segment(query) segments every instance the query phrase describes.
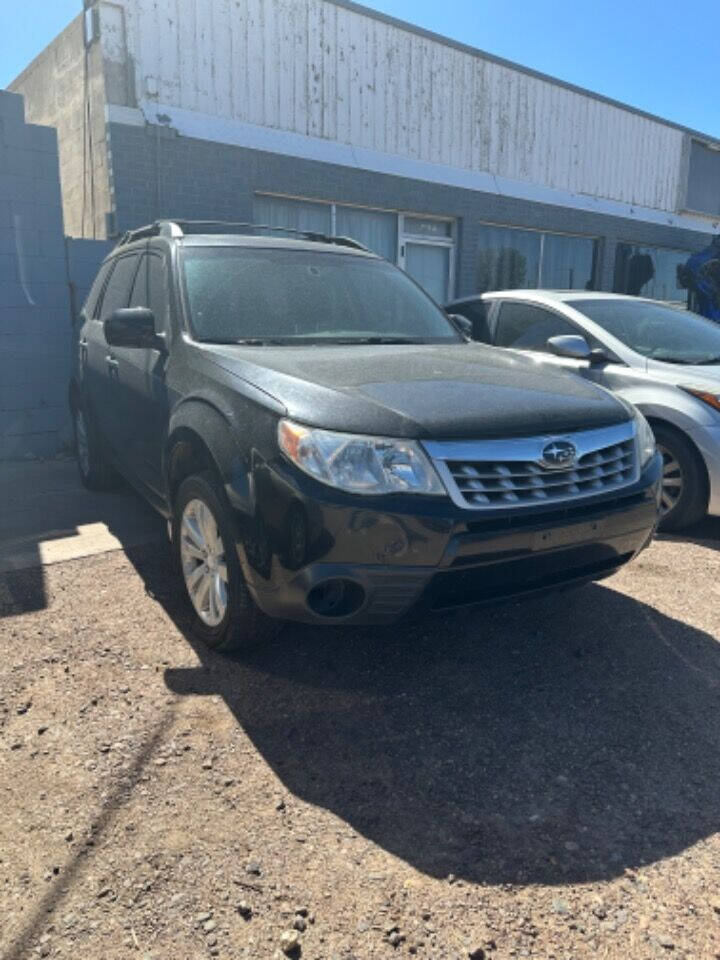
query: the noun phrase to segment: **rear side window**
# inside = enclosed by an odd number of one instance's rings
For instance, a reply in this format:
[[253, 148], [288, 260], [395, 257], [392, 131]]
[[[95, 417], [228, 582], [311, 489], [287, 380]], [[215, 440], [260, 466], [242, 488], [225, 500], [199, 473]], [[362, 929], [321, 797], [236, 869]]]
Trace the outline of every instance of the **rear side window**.
[[580, 331], [569, 322], [551, 310], [525, 303], [505, 301], [501, 304], [496, 331], [495, 342], [496, 346], [547, 352], [547, 340], [552, 337], [563, 335], [577, 335]]
[[101, 319], [106, 319], [116, 310], [128, 306], [132, 288], [139, 261], [139, 255], [131, 255], [118, 259], [105, 291], [101, 308]]
[[96, 309], [105, 283], [114, 263], [112, 260], [102, 265], [90, 290], [82, 311], [86, 317], [91, 318], [96, 316]]

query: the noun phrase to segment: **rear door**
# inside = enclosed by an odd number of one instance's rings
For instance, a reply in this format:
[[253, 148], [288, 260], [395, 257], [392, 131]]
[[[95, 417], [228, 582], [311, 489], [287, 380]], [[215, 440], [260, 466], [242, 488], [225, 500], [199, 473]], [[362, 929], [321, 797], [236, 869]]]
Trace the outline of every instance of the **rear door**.
[[115, 260], [108, 260], [101, 268], [84, 305], [77, 319], [78, 339], [77, 372], [83, 402], [92, 421], [99, 427], [101, 401], [104, 395], [106, 370], [105, 359], [107, 348], [102, 328], [99, 322], [99, 312], [105, 286], [115, 264]]

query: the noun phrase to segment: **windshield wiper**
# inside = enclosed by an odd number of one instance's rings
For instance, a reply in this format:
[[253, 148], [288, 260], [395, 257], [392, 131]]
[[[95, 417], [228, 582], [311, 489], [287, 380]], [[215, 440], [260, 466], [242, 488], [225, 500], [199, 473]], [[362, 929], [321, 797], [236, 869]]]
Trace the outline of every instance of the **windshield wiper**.
[[315, 341], [321, 343], [326, 343], [345, 345], [350, 345], [354, 344], [363, 345], [387, 345], [420, 344], [425, 343], [424, 339], [393, 336], [363, 336], [361, 337], [347, 337], [329, 338]]
[[671, 354], [664, 354], [660, 352], [651, 355], [651, 359], [673, 364], [694, 366], [701, 365], [711, 365], [720, 364], [720, 355], [716, 356], [712, 356], [696, 359], [690, 359]]
[[720, 364], [720, 356], [713, 356], [693, 361], [691, 361], [691, 365], [711, 365]]
[[289, 341], [270, 338], [251, 338], [231, 339], [227, 339], [206, 339], [199, 342], [216, 345], [241, 345], [252, 346], [281, 345], [285, 344]]
[[656, 352], [649, 355], [651, 359], [673, 364], [679, 364], [683, 365], [688, 363], [687, 359], [671, 354], [665, 354], [661, 352]]

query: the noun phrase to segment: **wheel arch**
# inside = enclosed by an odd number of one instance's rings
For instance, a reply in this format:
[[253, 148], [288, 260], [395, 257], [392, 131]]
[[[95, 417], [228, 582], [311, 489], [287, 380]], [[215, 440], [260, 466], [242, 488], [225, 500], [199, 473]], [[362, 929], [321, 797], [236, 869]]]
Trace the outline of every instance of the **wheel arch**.
[[185, 402], [175, 411], [170, 421], [168, 434], [163, 453], [163, 473], [165, 480], [168, 503], [172, 506], [178, 488], [183, 480], [194, 473], [209, 469], [214, 473], [233, 507], [245, 511], [249, 510], [251, 485], [249, 475], [249, 464], [237, 440], [235, 428], [228, 415], [205, 399], [194, 399]]
[[677, 435], [682, 438], [691, 450], [700, 469], [703, 483], [703, 495], [706, 501], [709, 502], [710, 492], [710, 477], [708, 468], [704, 457], [701, 451], [691, 436], [684, 430], [676, 424], [660, 415], [646, 412], [645, 416], [653, 431], [658, 427], [665, 429]]

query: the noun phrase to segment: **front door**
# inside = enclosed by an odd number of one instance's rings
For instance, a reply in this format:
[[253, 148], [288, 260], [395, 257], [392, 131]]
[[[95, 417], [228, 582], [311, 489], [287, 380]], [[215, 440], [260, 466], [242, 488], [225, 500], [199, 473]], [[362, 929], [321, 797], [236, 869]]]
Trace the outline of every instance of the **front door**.
[[454, 230], [453, 221], [447, 220], [401, 215], [400, 220], [400, 265], [440, 305], [446, 304], [453, 294], [454, 250]]
[[[114, 385], [115, 401], [124, 451], [135, 475], [156, 493], [162, 494], [161, 465], [163, 432], [167, 418], [167, 400], [165, 386], [167, 354], [157, 349], [143, 348], [115, 348], [114, 353], [118, 368]], [[164, 258], [159, 253], [144, 253], [135, 278], [129, 307], [149, 307], [155, 314], [156, 332], [166, 335], [168, 298]]]

